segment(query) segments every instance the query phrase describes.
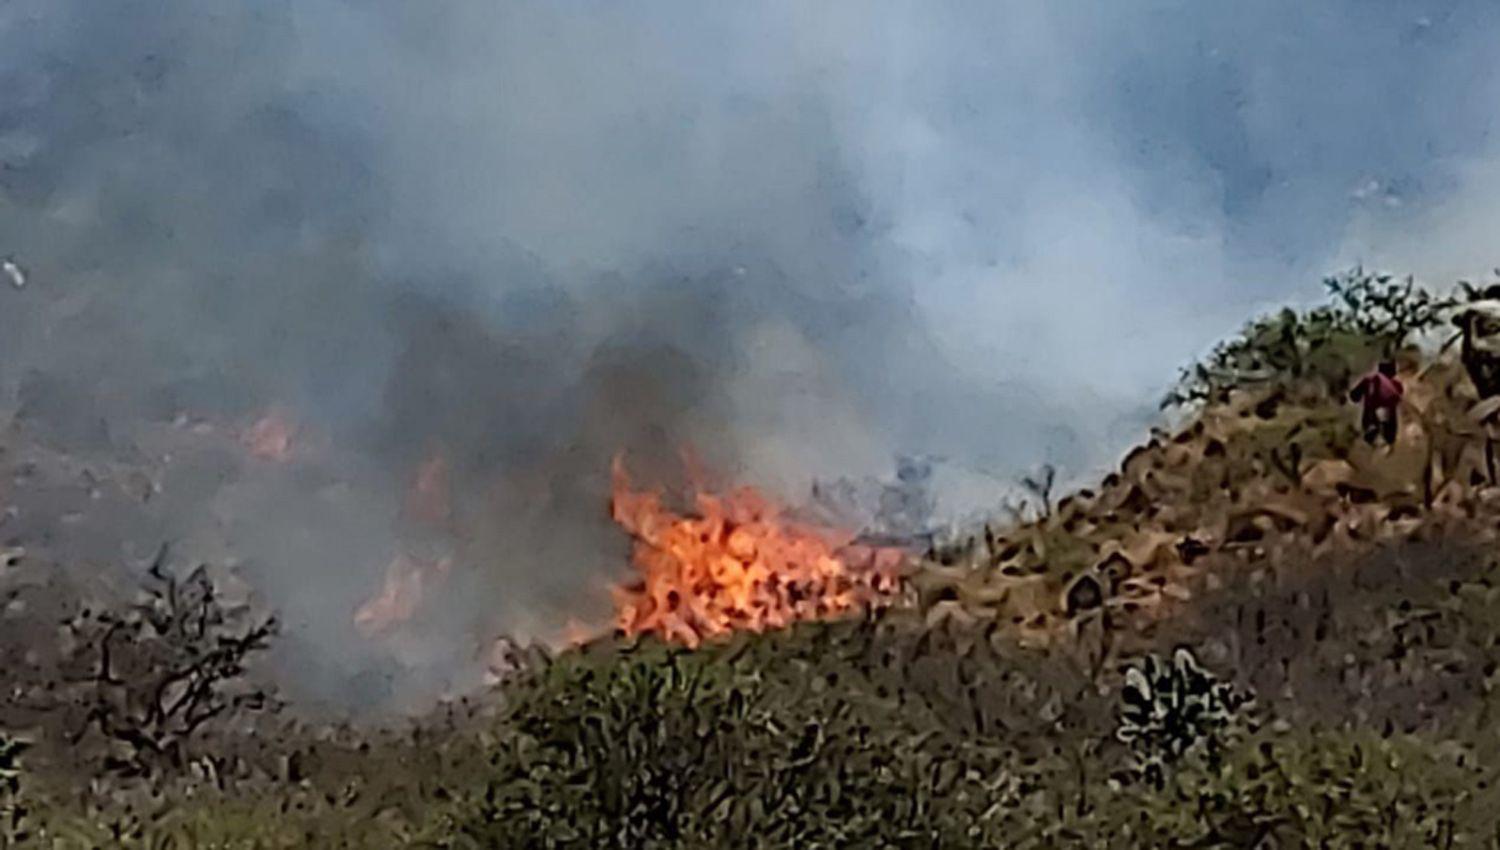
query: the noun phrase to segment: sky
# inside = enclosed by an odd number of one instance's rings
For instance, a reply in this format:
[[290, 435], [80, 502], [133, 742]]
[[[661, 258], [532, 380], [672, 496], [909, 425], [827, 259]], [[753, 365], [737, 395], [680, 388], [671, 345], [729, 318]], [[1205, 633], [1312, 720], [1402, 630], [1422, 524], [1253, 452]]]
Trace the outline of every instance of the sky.
[[[848, 2], [660, 3], [354, 0], [10, 0], [0, 11], [0, 244], [32, 272], [26, 292], [0, 291], [0, 410], [17, 410], [41, 376], [65, 384], [88, 415], [119, 423], [192, 409], [237, 414], [280, 402], [330, 434], [375, 490], [392, 490], [434, 444], [453, 454], [467, 502], [493, 514], [482, 566], [493, 629], [558, 617], [622, 572], [623, 544], [602, 517], [609, 457], [625, 448], [647, 468], [679, 442], [696, 444], [728, 475], [798, 499], [815, 477], [889, 475], [897, 452], [941, 455], [939, 506], [958, 515], [996, 504], [1000, 482], [1047, 461], [1076, 481], [1098, 474], [1160, 417], [1156, 405], [1177, 370], [1259, 310], [1318, 297], [1321, 275], [1361, 262], [1444, 285], [1490, 272], [1500, 199], [1500, 153], [1490, 131], [1500, 106], [1500, 7], [1484, 2]], [[283, 600], [311, 624], [379, 573], [346, 530], [382, 525], [388, 496], [351, 500], [347, 523], [321, 536], [301, 528], [295, 499], [236, 495], [221, 504], [263, 527], [245, 538]], [[327, 595], [297, 593], [312, 572], [329, 575]]]

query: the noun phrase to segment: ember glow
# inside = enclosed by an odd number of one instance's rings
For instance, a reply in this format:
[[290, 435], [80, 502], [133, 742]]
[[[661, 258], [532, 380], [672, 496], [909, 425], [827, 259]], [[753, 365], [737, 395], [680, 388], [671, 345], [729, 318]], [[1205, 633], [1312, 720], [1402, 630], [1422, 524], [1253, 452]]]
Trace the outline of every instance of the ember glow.
[[410, 620], [418, 610], [427, 587], [446, 576], [451, 566], [450, 560], [424, 561], [400, 554], [390, 563], [380, 592], [357, 609], [354, 616], [354, 625], [367, 639], [382, 634]]
[[441, 528], [451, 517], [451, 501], [449, 479], [449, 468], [445, 457], [441, 454], [432, 454], [419, 468], [407, 498], [407, 512], [415, 521], [431, 527]]
[[292, 442], [295, 431], [295, 427], [289, 414], [281, 409], [273, 409], [255, 422], [244, 434], [243, 441], [251, 454], [262, 459], [283, 462], [290, 459], [292, 452]]
[[752, 488], [740, 488], [722, 496], [699, 491], [694, 497], [695, 515], [679, 515], [666, 506], [660, 493], [633, 490], [621, 457], [615, 458], [612, 515], [616, 522], [636, 539], [633, 560], [640, 580], [616, 590], [617, 625], [627, 636], [649, 633], [690, 646], [736, 630], [764, 631], [802, 621], [830, 618], [891, 601], [900, 586], [899, 572], [906, 554], [897, 549], [853, 545], [853, 534], [797, 521], [771, 500]]
[[[452, 566], [451, 558], [422, 558], [400, 553], [389, 563], [380, 590], [360, 606], [354, 614], [354, 626], [364, 637], [371, 638], [387, 633], [412, 619], [416, 614], [428, 589], [446, 577]], [[405, 510], [408, 518], [431, 529], [441, 529], [452, 514], [448, 464], [442, 453], [433, 453], [420, 465], [407, 492]]]

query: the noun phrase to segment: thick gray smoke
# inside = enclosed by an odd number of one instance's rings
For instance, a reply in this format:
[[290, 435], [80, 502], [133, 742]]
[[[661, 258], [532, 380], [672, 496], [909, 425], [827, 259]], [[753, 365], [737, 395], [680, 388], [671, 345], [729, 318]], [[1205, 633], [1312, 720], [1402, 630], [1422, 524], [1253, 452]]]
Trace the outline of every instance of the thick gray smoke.
[[[650, 474], [687, 441], [732, 476], [800, 497], [814, 477], [890, 474], [896, 452], [940, 454], [940, 510], [956, 514], [995, 500], [1001, 478], [1047, 460], [1078, 476], [1104, 465], [1145, 426], [1175, 369], [1264, 303], [1302, 296], [1330, 266], [1365, 259], [1433, 275], [1488, 269], [1495, 218], [1498, 9], [1489, 3], [891, 3], [577, 3], [369, 0], [12, 0], [0, 9], [0, 246], [29, 273], [24, 290], [0, 284], [0, 411], [70, 451], [116, 457], [150, 454], [147, 424], [188, 415], [243, 422], [280, 403], [314, 434], [315, 469], [261, 468], [225, 454], [181, 451], [125, 553], [103, 545], [66, 551], [105, 562], [214, 528], [250, 579], [287, 613], [308, 679], [327, 682], [379, 654], [350, 630], [349, 610], [373, 590], [400, 537], [399, 504], [417, 465], [435, 449], [448, 453], [464, 540], [427, 651], [452, 660], [501, 628], [535, 634], [605, 611], [604, 585], [624, 573], [624, 545], [604, 518], [610, 456], [623, 448]], [[32, 530], [66, 537], [33, 512]]]

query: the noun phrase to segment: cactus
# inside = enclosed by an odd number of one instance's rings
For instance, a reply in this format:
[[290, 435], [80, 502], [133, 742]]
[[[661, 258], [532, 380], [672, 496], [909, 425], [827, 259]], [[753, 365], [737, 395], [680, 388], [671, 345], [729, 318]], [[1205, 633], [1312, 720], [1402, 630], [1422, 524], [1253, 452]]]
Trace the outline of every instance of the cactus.
[[27, 812], [22, 797], [22, 772], [21, 756], [29, 748], [29, 744], [8, 734], [0, 733], [0, 836], [5, 846], [10, 846], [22, 840], [25, 836], [24, 822]]
[[1180, 647], [1169, 661], [1152, 655], [1128, 670], [1122, 692], [1116, 737], [1131, 748], [1135, 777], [1160, 789], [1170, 768], [1188, 757], [1204, 757], [1211, 763], [1217, 760], [1228, 738], [1237, 731], [1242, 711], [1250, 699], [1200, 666], [1191, 652]]

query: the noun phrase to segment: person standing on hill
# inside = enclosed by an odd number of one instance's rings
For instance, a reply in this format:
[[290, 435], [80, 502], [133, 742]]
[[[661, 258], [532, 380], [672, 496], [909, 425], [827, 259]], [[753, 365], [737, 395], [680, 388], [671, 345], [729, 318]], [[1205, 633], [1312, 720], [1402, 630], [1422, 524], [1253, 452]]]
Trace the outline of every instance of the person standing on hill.
[[1372, 446], [1376, 444], [1378, 438], [1383, 438], [1388, 445], [1394, 446], [1398, 432], [1398, 409], [1404, 394], [1404, 387], [1396, 377], [1396, 366], [1392, 360], [1384, 360], [1375, 369], [1360, 380], [1350, 393], [1351, 401], [1363, 402], [1362, 428], [1364, 439]]

